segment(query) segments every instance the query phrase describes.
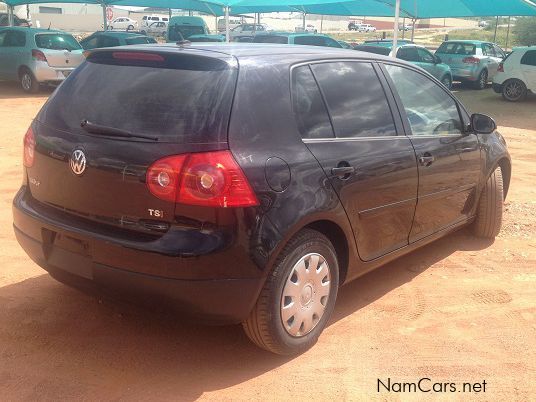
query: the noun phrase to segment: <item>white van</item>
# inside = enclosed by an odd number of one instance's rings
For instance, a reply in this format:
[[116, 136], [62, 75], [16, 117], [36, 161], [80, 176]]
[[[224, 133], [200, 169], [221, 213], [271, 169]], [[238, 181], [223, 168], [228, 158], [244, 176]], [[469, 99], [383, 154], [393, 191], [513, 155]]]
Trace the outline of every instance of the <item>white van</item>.
[[[230, 18], [229, 21], [229, 29], [231, 30], [236, 27], [242, 24], [242, 20], [238, 18]], [[225, 18], [219, 18], [217, 24], [217, 28], [218, 32], [225, 32], [226, 28], [225, 27]]]
[[149, 27], [152, 23], [157, 22], [164, 22], [167, 24], [169, 21], [169, 19], [166, 15], [166, 17], [159, 15], [144, 15], [142, 18], [140, 29]]

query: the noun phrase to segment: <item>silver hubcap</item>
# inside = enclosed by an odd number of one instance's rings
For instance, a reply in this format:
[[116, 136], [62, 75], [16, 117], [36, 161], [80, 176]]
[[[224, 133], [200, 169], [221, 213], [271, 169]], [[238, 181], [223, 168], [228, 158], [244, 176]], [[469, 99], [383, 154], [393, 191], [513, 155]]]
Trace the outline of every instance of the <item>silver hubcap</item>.
[[323, 316], [328, 302], [330, 291], [330, 273], [328, 264], [324, 257], [316, 253], [310, 253], [301, 258], [293, 267], [283, 289], [281, 300], [281, 316], [284, 327], [288, 334], [295, 337], [300, 337], [306, 335], [313, 330]]
[[505, 88], [505, 92], [507, 96], [508, 97], [513, 99], [518, 97], [521, 95], [522, 89], [521, 85], [519, 83], [515, 82], [510, 82], [512, 83], [507, 84]]
[[22, 78], [22, 85], [25, 90], [29, 90], [31, 87], [31, 78], [28, 74], [24, 74]]

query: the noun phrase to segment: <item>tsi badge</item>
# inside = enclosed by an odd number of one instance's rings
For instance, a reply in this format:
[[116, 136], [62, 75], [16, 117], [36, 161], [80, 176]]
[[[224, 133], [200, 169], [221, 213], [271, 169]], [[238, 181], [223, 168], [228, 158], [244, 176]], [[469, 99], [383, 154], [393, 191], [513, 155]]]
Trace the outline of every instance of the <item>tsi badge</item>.
[[70, 159], [70, 166], [73, 173], [79, 176], [83, 174], [85, 171], [87, 163], [86, 157], [83, 151], [79, 149], [77, 149], [72, 152]]
[[149, 215], [153, 217], [157, 217], [162, 218], [164, 217], [164, 211], [162, 210], [152, 209], [148, 209]]

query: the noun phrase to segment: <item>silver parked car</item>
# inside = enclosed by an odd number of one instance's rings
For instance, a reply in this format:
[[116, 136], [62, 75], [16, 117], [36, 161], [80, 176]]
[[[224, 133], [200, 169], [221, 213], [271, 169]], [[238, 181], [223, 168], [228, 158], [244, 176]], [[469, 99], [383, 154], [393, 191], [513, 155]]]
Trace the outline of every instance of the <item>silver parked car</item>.
[[20, 81], [22, 89], [26, 92], [33, 93], [38, 92], [40, 84], [53, 83], [58, 83], [64, 80], [84, 59], [82, 47], [73, 36], [65, 32], [19, 27], [0, 28], [0, 80]]
[[494, 77], [497, 72], [499, 64], [506, 56], [504, 52], [500, 47], [493, 43], [473, 40], [459, 40], [455, 41], [444, 41], [435, 53], [446, 64], [450, 65], [454, 80], [465, 82], [471, 82], [476, 89], [484, 89], [489, 81]]

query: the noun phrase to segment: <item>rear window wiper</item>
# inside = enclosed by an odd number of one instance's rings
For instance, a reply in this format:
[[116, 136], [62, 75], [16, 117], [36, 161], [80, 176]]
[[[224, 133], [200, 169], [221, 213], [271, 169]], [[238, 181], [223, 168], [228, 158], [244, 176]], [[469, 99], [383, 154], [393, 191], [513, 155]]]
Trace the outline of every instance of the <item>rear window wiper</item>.
[[125, 138], [137, 138], [153, 140], [154, 141], [158, 141], [158, 137], [135, 134], [130, 132], [126, 130], [100, 125], [90, 122], [87, 120], [83, 120], [80, 124], [81, 126], [86, 132], [99, 135], [120, 137]]

